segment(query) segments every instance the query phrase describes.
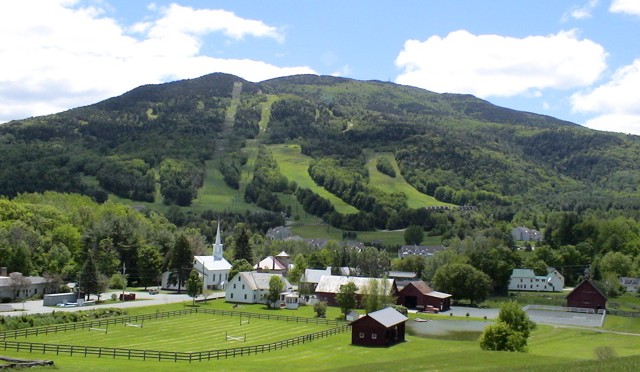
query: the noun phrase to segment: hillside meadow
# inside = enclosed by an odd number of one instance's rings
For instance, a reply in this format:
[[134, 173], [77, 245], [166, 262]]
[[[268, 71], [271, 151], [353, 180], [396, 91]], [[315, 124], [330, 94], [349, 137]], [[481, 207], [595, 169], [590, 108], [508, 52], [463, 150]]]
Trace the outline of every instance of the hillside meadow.
[[[425, 338], [407, 335], [407, 341], [388, 348], [371, 348], [350, 346], [350, 333], [339, 334], [328, 338], [263, 354], [206, 362], [161, 362], [47, 354], [34, 354], [4, 350], [3, 355], [28, 359], [53, 359], [57, 370], [68, 371], [102, 371], [123, 370], [186, 371], [215, 369], [233, 371], [262, 370], [266, 369], [320, 371], [364, 371], [373, 369], [381, 371], [449, 370], [454, 371], [497, 371], [520, 370], [534, 371], [613, 370], [620, 371], [633, 370], [640, 364], [640, 336], [598, 332], [590, 329], [576, 329], [539, 325], [529, 339], [528, 353], [493, 352], [481, 351], [477, 341], [456, 341]], [[138, 348], [163, 346], [163, 350], [171, 349], [177, 339], [190, 344], [199, 343], [199, 348], [220, 347], [219, 333], [225, 331], [216, 325], [220, 318], [203, 319], [199, 326], [195, 323], [181, 329], [180, 324], [184, 322], [194, 323], [187, 318], [176, 317], [167, 321], [169, 326], [164, 332], [156, 333], [151, 340], [135, 339]], [[305, 332], [307, 328], [295, 330], [297, 324], [277, 321], [254, 322], [252, 318], [250, 326], [258, 326], [265, 335], [271, 333], [286, 338], [290, 327], [292, 332]], [[261, 305], [241, 305], [238, 310], [284, 315], [311, 316], [312, 307], [303, 307], [298, 310], [267, 310]], [[613, 349], [618, 357], [605, 362], [596, 362], [593, 350], [605, 345]], [[130, 315], [182, 308], [186, 303], [162, 306], [131, 309]], [[230, 309], [232, 305], [216, 300], [198, 306], [225, 309]], [[241, 329], [237, 317], [222, 321], [231, 329]], [[338, 317], [339, 309], [329, 307], [327, 318]], [[133, 340], [122, 334], [120, 347], [126, 347]], [[98, 344], [101, 335], [95, 334], [91, 343]], [[67, 333], [65, 341], [73, 342], [73, 338]], [[50, 335], [46, 342], [53, 342], [55, 337]], [[133, 329], [126, 332], [131, 333], [141, 330]]]

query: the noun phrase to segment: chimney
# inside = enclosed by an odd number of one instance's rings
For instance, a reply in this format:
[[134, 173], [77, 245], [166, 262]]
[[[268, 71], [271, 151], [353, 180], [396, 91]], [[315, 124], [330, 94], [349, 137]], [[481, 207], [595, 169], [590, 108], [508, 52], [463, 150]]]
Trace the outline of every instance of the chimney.
[[8, 276], [8, 271], [7, 267], [0, 267], [0, 276], [4, 276], [4, 277]]

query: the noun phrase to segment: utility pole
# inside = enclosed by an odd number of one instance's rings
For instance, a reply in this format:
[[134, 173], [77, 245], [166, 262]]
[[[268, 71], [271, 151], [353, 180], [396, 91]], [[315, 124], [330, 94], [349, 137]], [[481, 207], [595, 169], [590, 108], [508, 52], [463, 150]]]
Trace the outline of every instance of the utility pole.
[[125, 290], [127, 281], [126, 280], [126, 274], [125, 276], [126, 270], [126, 265], [123, 261], [122, 275], [123, 277], [123, 281], [122, 298], [123, 303], [125, 300]]

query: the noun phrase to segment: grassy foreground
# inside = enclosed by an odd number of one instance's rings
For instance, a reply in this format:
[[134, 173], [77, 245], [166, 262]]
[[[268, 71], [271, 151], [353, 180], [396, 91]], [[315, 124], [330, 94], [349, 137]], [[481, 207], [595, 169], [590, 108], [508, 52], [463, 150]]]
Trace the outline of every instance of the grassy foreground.
[[[211, 370], [240, 371], [274, 369], [289, 371], [305, 370], [310, 371], [364, 371], [368, 370], [385, 371], [447, 370], [460, 371], [511, 371], [516, 370], [539, 371], [595, 371], [604, 370], [627, 371], [636, 370], [640, 363], [640, 336], [596, 332], [592, 330], [561, 328], [540, 324], [529, 339], [529, 351], [525, 353], [491, 352], [480, 350], [477, 341], [450, 341], [406, 336], [408, 341], [388, 348], [369, 348], [352, 346], [350, 333], [341, 334], [324, 339], [268, 353], [223, 360], [196, 363], [147, 361], [47, 354], [37, 354], [0, 350], [1, 355], [31, 359], [53, 359], [57, 370], [70, 371], [104, 371], [123, 370], [186, 371]], [[168, 343], [201, 344], [208, 348], [220, 339], [219, 334], [206, 335], [218, 325], [203, 320], [199, 327], [186, 333], [192, 333], [188, 340], [178, 340], [178, 334], [169, 328], [155, 336], [149, 343]], [[258, 312], [285, 315], [309, 316], [313, 313], [311, 307], [304, 307], [298, 310], [266, 310], [260, 305], [242, 305], [239, 311]], [[277, 335], [293, 325], [279, 321], [266, 321], [258, 326], [266, 332]], [[618, 357], [605, 362], [595, 362], [594, 349], [601, 346], [611, 347]], [[156, 308], [162, 311], [180, 308], [183, 304], [158, 307], [131, 309], [130, 314], [154, 312]], [[200, 306], [215, 308], [230, 308], [230, 304], [215, 300]], [[327, 317], [331, 319], [338, 316], [338, 309], [329, 307]], [[231, 318], [232, 328], [239, 329], [238, 318]], [[173, 318], [179, 326], [178, 318]]]

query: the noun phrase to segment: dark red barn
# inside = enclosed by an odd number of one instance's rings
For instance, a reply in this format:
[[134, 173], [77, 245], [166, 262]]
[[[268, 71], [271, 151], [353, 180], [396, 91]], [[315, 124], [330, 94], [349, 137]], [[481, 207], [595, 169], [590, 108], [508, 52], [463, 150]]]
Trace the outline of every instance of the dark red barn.
[[389, 346], [399, 342], [405, 341], [405, 322], [409, 319], [391, 307], [390, 307], [370, 313], [351, 323], [352, 331], [352, 344], [364, 346]]
[[579, 284], [566, 297], [566, 306], [569, 307], [597, 309], [605, 309], [607, 298], [590, 280], [586, 279]]
[[425, 309], [430, 306], [440, 311], [446, 311], [450, 309], [451, 295], [446, 293], [435, 291], [431, 288], [423, 281], [413, 281], [406, 285], [398, 294], [397, 304], [413, 309], [416, 308], [421, 309]]

